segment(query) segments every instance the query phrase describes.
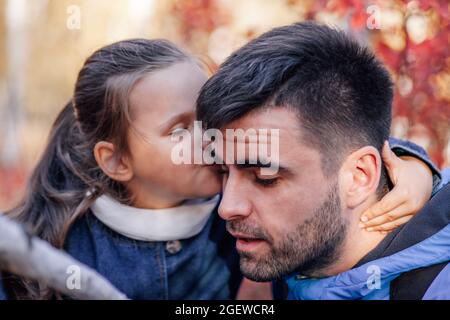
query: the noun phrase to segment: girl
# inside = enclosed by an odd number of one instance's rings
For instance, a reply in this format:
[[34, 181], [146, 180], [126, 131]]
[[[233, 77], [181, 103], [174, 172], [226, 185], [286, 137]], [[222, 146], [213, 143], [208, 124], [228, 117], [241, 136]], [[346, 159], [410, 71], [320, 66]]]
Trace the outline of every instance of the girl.
[[[31, 177], [27, 193], [22, 203], [7, 214], [25, 225], [31, 233], [66, 251], [82, 262], [97, 270], [131, 299], [226, 299], [235, 298], [241, 279], [234, 242], [216, 213], [220, 189], [220, 177], [213, 166], [191, 165], [176, 165], [169, 159], [174, 143], [170, 137], [183, 129], [190, 128], [195, 118], [195, 102], [199, 92], [207, 77], [197, 62], [166, 40], [127, 40], [104, 47], [88, 58], [78, 76], [72, 101], [61, 112], [54, 123], [46, 149]], [[41, 299], [59, 297], [56, 293], [38, 283], [4, 274], [3, 285], [9, 298]], [[409, 180], [408, 185], [431, 186], [431, 173], [413, 161], [405, 160], [403, 165], [392, 168], [391, 174], [399, 174], [397, 181]], [[402, 216], [419, 209], [430, 196], [431, 187], [418, 188], [410, 196], [420, 199], [418, 206], [401, 212]], [[402, 191], [391, 193], [392, 203], [400, 204]], [[420, 183], [410, 182], [416, 178]]]

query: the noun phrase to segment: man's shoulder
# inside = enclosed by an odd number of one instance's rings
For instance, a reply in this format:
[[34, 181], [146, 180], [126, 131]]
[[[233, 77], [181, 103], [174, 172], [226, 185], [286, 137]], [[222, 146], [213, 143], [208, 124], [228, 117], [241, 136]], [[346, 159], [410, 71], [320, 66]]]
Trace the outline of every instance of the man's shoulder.
[[409, 300], [432, 299], [436, 299], [436, 297], [446, 295], [446, 298], [437, 298], [438, 299], [450, 299], [450, 262], [446, 262], [417, 269], [404, 273], [400, 276], [391, 282], [390, 289], [390, 300]]
[[[444, 262], [409, 271], [403, 274], [392, 282], [390, 291], [391, 295], [391, 299], [409, 300], [414, 299], [450, 299], [450, 261], [444, 261]], [[406, 225], [399, 233], [398, 238], [404, 240], [399, 242], [407, 242], [409, 241], [418, 242], [448, 228], [450, 224], [450, 184], [446, 184], [440, 190], [416, 217], [412, 219], [412, 223]], [[450, 247], [450, 243], [445, 242], [441, 244]]]
[[425, 300], [450, 300], [450, 261], [444, 267], [431, 284], [423, 298]]

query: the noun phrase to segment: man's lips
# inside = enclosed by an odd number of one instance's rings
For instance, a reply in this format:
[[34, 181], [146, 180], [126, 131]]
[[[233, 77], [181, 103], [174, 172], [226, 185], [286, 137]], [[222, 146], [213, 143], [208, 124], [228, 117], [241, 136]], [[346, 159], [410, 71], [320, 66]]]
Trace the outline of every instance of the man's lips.
[[255, 237], [243, 234], [236, 233], [230, 232], [232, 236], [236, 238], [236, 249], [239, 251], [252, 251], [256, 249], [262, 244], [266, 241], [265, 240], [260, 238], [255, 238]]

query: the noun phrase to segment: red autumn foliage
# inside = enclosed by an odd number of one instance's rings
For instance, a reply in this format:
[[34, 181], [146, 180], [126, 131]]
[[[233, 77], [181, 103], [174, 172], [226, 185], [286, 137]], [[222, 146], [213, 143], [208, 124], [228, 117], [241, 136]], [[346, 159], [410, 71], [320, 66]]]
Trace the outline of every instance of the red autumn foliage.
[[[438, 165], [442, 165], [444, 161], [443, 151], [448, 144], [449, 136], [450, 108], [449, 103], [450, 71], [449, 36], [449, 13], [447, 0], [428, 0], [416, 1], [417, 7], [413, 13], [411, 9], [411, 1], [401, 0], [392, 1], [387, 5], [385, 1], [375, 0], [319, 0], [312, 2], [297, 0], [288, 0], [285, 5], [292, 6], [303, 6], [303, 16], [307, 19], [314, 19], [319, 12], [328, 12], [346, 20], [353, 32], [367, 33], [370, 42], [378, 57], [388, 66], [396, 81], [394, 104], [394, 117], [406, 117], [409, 122], [409, 129], [406, 135], [411, 138], [419, 124], [427, 129], [425, 133], [431, 142], [427, 150]], [[172, 12], [179, 17], [181, 22], [181, 29], [189, 43], [189, 38], [194, 30], [201, 30], [208, 34], [221, 25], [228, 23], [226, 13], [221, 12], [219, 1], [215, 0], [191, 0], [187, 1], [176, 1]], [[366, 24], [371, 13], [367, 11], [369, 6], [378, 6], [381, 10], [392, 9], [400, 12], [403, 17], [403, 22], [400, 27], [395, 30], [368, 30]], [[422, 42], [417, 44], [410, 39], [406, 25], [407, 19], [416, 11], [427, 16], [433, 21], [434, 34]], [[404, 45], [402, 49], [394, 48], [387, 43], [381, 34], [391, 32], [397, 33], [404, 36]], [[413, 87], [406, 93], [401, 94], [398, 81], [399, 77], [410, 79]]]

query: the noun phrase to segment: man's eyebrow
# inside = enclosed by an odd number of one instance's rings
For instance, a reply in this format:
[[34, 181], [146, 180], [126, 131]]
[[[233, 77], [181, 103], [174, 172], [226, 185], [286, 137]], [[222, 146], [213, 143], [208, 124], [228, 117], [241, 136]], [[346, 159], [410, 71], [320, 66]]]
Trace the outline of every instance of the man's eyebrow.
[[256, 163], [251, 163], [247, 160], [246, 159], [245, 163], [240, 164], [240, 163], [233, 164], [235, 165], [237, 169], [242, 170], [248, 169], [269, 168], [273, 168], [275, 167], [279, 169], [277, 171], [283, 174], [287, 175], [291, 175], [293, 174], [291, 170], [285, 167], [278, 164], [277, 166], [270, 162], [268, 163], [262, 163], [258, 159]]
[[246, 158], [244, 163], [237, 163], [235, 164], [238, 169], [260, 168], [268, 168], [272, 166], [271, 162], [266, 163], [262, 163], [259, 159], [255, 161], [250, 162], [250, 160]]
[[[263, 163], [258, 159], [256, 163], [252, 163], [247, 159], [246, 158], [245, 163], [240, 164], [238, 163], [233, 163], [229, 165], [235, 165], [239, 170], [264, 168], [273, 168], [272, 164], [271, 162], [267, 163]], [[293, 175], [293, 174], [292, 170], [283, 166], [278, 165], [277, 167], [279, 172], [286, 175]], [[216, 163], [218, 163], [228, 165], [228, 163], [225, 163], [221, 157], [216, 154], [215, 159]]]

